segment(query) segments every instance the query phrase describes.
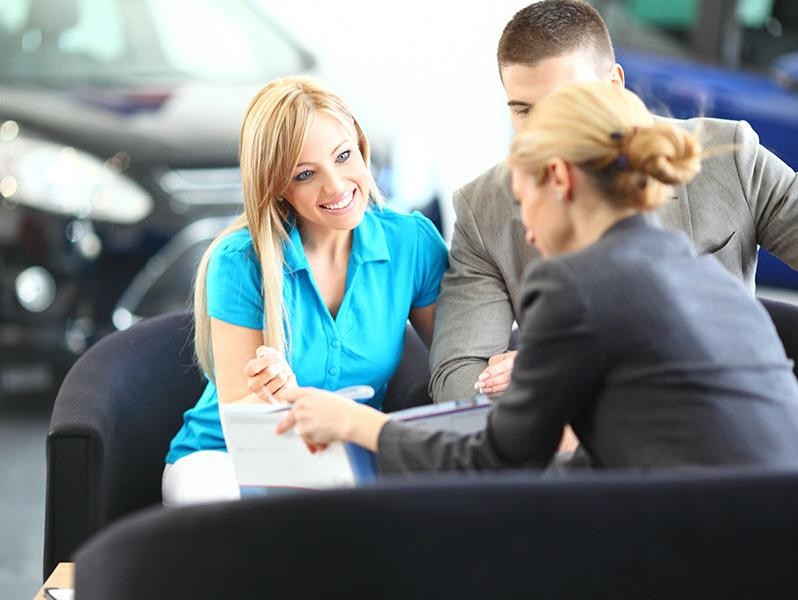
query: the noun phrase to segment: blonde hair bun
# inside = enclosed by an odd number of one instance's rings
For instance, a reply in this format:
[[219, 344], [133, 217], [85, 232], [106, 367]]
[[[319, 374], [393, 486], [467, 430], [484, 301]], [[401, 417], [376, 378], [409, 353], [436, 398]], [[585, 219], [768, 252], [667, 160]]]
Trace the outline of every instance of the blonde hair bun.
[[699, 172], [702, 156], [702, 148], [696, 136], [672, 123], [655, 119], [638, 96], [620, 86], [606, 82], [580, 82], [567, 85], [545, 96], [537, 105], [513, 138], [509, 159], [511, 165], [534, 175], [541, 181], [545, 180], [547, 160], [561, 158], [583, 169], [595, 179], [596, 184], [609, 202], [619, 206], [630, 206], [645, 210], [655, 209], [672, 196], [663, 186], [685, 183]]
[[626, 136], [623, 152], [627, 155], [630, 169], [646, 174], [663, 183], [671, 185], [684, 183], [690, 180], [700, 171], [702, 154], [701, 145], [693, 135], [682, 129], [666, 123], [655, 123], [646, 127], [635, 127]]

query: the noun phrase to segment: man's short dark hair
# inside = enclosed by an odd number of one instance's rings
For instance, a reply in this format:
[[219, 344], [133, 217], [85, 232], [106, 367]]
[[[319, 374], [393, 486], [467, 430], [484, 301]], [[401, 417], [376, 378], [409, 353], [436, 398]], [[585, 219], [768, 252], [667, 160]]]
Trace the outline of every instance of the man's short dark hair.
[[600, 14], [590, 5], [580, 0], [541, 0], [517, 12], [504, 29], [498, 45], [497, 56], [500, 70], [503, 66], [514, 64], [531, 66], [544, 59], [560, 56], [579, 50], [583, 50], [596, 61], [597, 67], [610, 69], [615, 62], [614, 52], [606, 25]]

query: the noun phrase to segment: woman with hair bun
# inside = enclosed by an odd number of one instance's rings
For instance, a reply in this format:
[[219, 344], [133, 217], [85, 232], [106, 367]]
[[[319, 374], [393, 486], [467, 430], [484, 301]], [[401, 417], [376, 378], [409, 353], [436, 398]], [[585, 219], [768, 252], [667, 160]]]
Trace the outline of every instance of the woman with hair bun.
[[614, 468], [669, 468], [731, 465], [798, 466], [798, 384], [774, 327], [763, 307], [711, 255], [698, 256], [684, 233], [665, 231], [646, 213], [671, 199], [670, 185], [689, 180], [699, 171], [702, 151], [696, 136], [662, 121], [655, 121], [637, 96], [617, 86], [595, 82], [566, 86], [542, 99], [513, 139], [509, 161], [527, 241], [536, 245], [544, 258], [526, 272], [522, 305], [521, 342], [508, 389], [491, 411], [485, 431], [469, 436], [414, 430], [330, 393], [299, 388], [287, 393], [294, 406], [280, 429], [294, 428], [308, 441], [319, 445], [343, 438], [376, 451], [382, 472], [545, 467], [555, 454], [565, 426], [569, 423], [596, 466]]
[[381, 197], [369, 170], [369, 143], [359, 124], [342, 100], [309, 77], [286, 77], [269, 82], [251, 101], [241, 126], [240, 157], [244, 213], [216, 237], [200, 262], [194, 287], [195, 355], [209, 383], [195, 406], [184, 414], [184, 424], [170, 444], [162, 482], [163, 502], [170, 505], [239, 498], [239, 491], [219, 420], [219, 404], [257, 397], [264, 401], [279, 398], [298, 384], [333, 390], [358, 384], [370, 385], [377, 393], [367, 402], [380, 410], [387, 385], [399, 363], [408, 319], [427, 344], [431, 338], [434, 309], [447, 261], [447, 247], [434, 225], [420, 213], [400, 214], [382, 206]]

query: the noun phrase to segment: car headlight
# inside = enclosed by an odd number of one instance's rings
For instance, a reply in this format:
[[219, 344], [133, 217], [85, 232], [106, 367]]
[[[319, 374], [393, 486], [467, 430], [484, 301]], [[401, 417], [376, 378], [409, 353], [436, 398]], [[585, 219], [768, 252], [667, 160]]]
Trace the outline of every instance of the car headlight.
[[8, 201], [42, 210], [80, 218], [124, 224], [132, 224], [140, 221], [150, 214], [153, 204], [151, 196], [131, 179], [119, 172], [118, 161], [110, 160], [105, 162], [85, 152], [66, 146], [21, 134], [15, 121], [7, 121], [0, 126], [0, 195]]

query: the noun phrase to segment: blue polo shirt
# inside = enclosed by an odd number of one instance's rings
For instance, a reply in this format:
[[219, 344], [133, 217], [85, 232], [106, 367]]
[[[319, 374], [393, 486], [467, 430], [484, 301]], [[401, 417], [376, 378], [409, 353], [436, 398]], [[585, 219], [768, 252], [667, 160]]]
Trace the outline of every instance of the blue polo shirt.
[[[290, 345], [289, 362], [300, 385], [332, 390], [352, 385], [369, 384], [377, 393], [368, 403], [380, 409], [387, 385], [401, 358], [405, 327], [411, 308], [420, 308], [435, 303], [440, 290], [440, 283], [447, 264], [447, 248], [436, 228], [421, 213], [401, 214], [386, 208], [367, 209], [362, 222], [354, 230], [343, 300], [334, 320], [325, 304], [313, 279], [298, 229], [294, 227], [284, 245], [283, 295], [286, 307]], [[218, 243], [211, 255], [207, 276], [207, 303], [210, 316], [235, 325], [260, 330], [265, 327], [261, 272], [249, 231], [242, 229], [231, 233]], [[192, 452], [203, 449], [226, 449], [218, 414], [218, 397], [215, 385], [210, 380], [197, 404], [185, 413], [183, 426], [171, 443], [166, 462], [171, 463]]]

